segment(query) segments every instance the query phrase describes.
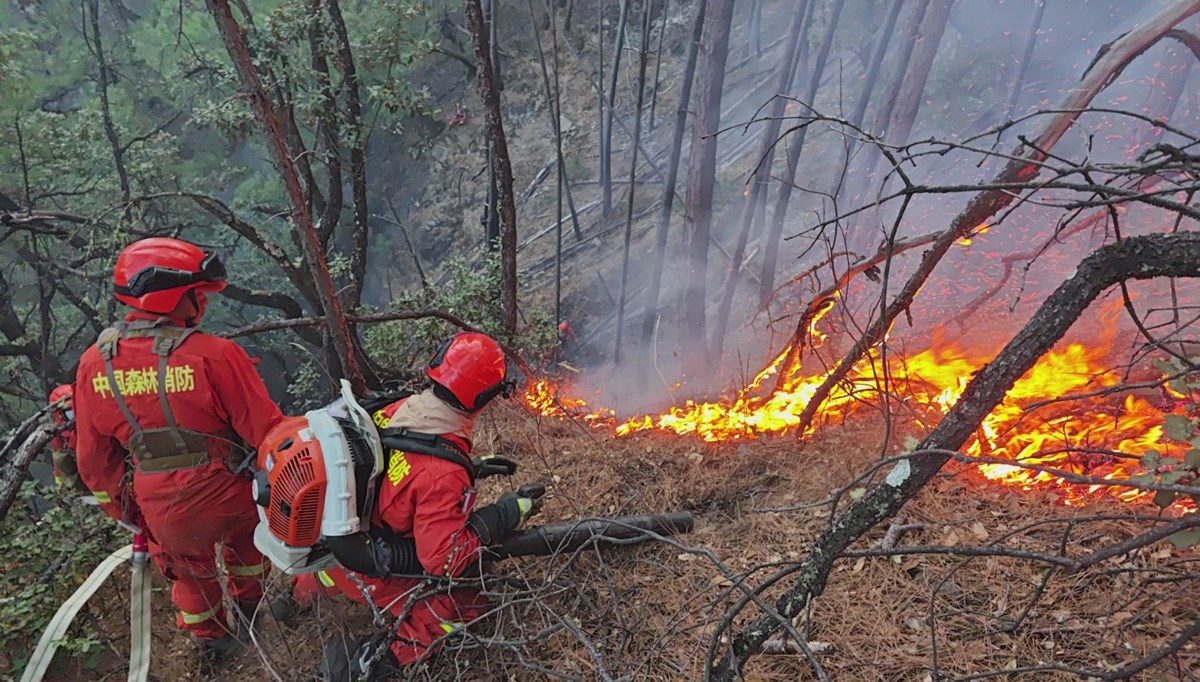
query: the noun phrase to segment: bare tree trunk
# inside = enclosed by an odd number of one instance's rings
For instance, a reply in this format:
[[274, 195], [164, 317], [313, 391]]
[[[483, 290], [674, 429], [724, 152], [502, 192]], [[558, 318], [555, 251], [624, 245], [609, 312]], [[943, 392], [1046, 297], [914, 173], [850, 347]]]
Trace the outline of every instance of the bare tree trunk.
[[639, 52], [636, 105], [634, 128], [634, 143], [631, 155], [626, 222], [623, 247], [622, 272], [618, 302], [614, 354], [614, 364], [620, 365], [625, 309], [632, 228], [636, 189], [636, 175], [638, 159], [638, 148], [641, 139], [642, 115], [646, 82], [646, 74], [652, 14], [652, 0], [645, 0], [643, 7], [641, 42]]
[[105, 56], [99, 21], [99, 0], [88, 0], [89, 20], [92, 33], [92, 48], [98, 64], [98, 88], [101, 100], [101, 112], [104, 131], [111, 148], [124, 206], [123, 213], [123, 226], [128, 227], [131, 220], [131, 208], [130, 203], [131, 193], [129, 180], [124, 161], [125, 149], [120, 143], [112, 117], [108, 91], [111, 81], [109, 68]]
[[1020, 96], [1036, 44], [1039, 30], [1046, 8], [1046, 0], [1034, 0], [1034, 11], [1026, 35], [1025, 42], [1015, 76], [1012, 80], [1004, 115], [1004, 120], [1010, 120], [1014, 112]]
[[351, 272], [355, 282], [347, 294], [350, 307], [356, 307], [360, 304], [367, 273], [367, 253], [369, 242], [369, 214], [365, 157], [367, 134], [364, 124], [358, 76], [349, 38], [338, 0], [326, 0], [326, 7], [332, 22], [338, 45], [338, 67], [345, 76], [344, 87], [347, 96], [346, 111], [348, 126], [347, 135], [350, 142], [350, 166], [354, 215], [353, 250], [351, 260]]
[[676, 191], [675, 187], [678, 177], [682, 147], [700, 43], [706, 14], [707, 2], [698, 2], [691, 35], [687, 49], [687, 55], [676, 113], [670, 157], [666, 171], [659, 225], [657, 232], [651, 274], [651, 280], [647, 290], [647, 301], [643, 320], [642, 341], [649, 353], [653, 353], [650, 343], [655, 325], [665, 263], [666, 248]]
[[[917, 44], [924, 17], [931, 0], [917, 0], [903, 38], [898, 44], [900, 52], [895, 59], [895, 66], [882, 95], [878, 100], [879, 104], [872, 125], [868, 131], [877, 137], [882, 137], [886, 131], [887, 123], [891, 117], [900, 88], [905, 78], [911, 58]], [[857, 166], [859, 170], [855, 173], [850, 197], [852, 201], [865, 201], [881, 154], [873, 145], [864, 150]]]
[[[874, 487], [838, 517], [813, 545], [812, 551], [796, 573], [798, 579], [775, 604], [775, 612], [785, 620], [800, 614], [809, 602], [823, 593], [833, 564], [848, 547], [874, 526], [895, 514], [909, 500], [919, 493], [956, 451], [975, 434], [982, 420], [997, 406], [1018, 379], [1060, 339], [1095, 298], [1106, 289], [1128, 279], [1146, 279], [1169, 276], [1200, 277], [1200, 233], [1133, 237], [1105, 247], [1085, 259], [1071, 276], [1050, 295], [1026, 325], [993, 360], [976, 373], [956, 403], [929, 436], [919, 444], [911, 456], [896, 463], [886, 481]], [[727, 682], [737, 679], [742, 666], [780, 626], [780, 619], [774, 614], [761, 616], [739, 633], [722, 659], [710, 671], [710, 679]]]
[[918, 113], [929, 74], [945, 30], [954, 0], [933, 0], [927, 11], [910, 63], [893, 106], [893, 110], [886, 131], [886, 139], [895, 144], [904, 144], [908, 141]]
[[474, 38], [481, 96], [487, 109], [493, 161], [496, 174], [498, 207], [501, 227], [501, 298], [503, 329], [510, 335], [515, 334], [517, 326], [516, 216], [512, 169], [502, 119], [499, 93], [493, 78], [494, 71], [490, 56], [488, 34], [479, 0], [466, 0], [466, 14], [469, 26]]
[[[886, 53], [897, 22], [899, 13], [904, 5], [904, 0], [895, 0], [891, 5], [888, 16], [872, 54], [871, 61], [864, 81], [864, 85], [851, 116], [850, 121], [854, 126], [861, 128], [864, 122], [866, 111], [875, 89], [883, 59]], [[845, 155], [834, 175], [834, 199], [841, 197], [844, 186], [843, 177], [856, 150], [859, 138], [857, 134], [852, 134], [847, 137]]]
[[[1200, 0], [1178, 0], [1174, 4], [1116, 41], [1100, 57], [1058, 108], [1060, 112], [1047, 123], [1030, 148], [1020, 148], [996, 177], [992, 184], [1025, 183], [1037, 177], [1041, 169], [1040, 164], [1095, 96], [1120, 74], [1130, 61], [1147, 49], [1177, 24], [1200, 11]], [[975, 196], [925, 252], [917, 268], [896, 297], [870, 326], [816, 390], [798, 419], [797, 432], [806, 430], [834, 386], [841, 382], [868, 349], [880, 342], [897, 317], [908, 308], [940, 260], [952, 245], [1012, 202], [1018, 194], [1006, 189], [992, 189]], [[792, 345], [802, 339], [808, 321], [802, 321], [793, 334]], [[821, 303], [813, 301], [808, 306], [809, 311]]]
[[761, 133], [758, 155], [759, 164], [752, 173], [744, 199], [737, 241], [732, 256], [728, 275], [719, 308], [711, 345], [714, 357], [720, 359], [733, 300], [740, 274], [741, 265], [761, 195], [765, 195], [774, 160], [774, 154], [788, 101], [785, 97], [792, 89], [803, 25], [809, 0], [798, 0], [795, 6], [775, 99], [770, 107], [766, 122]]
[[621, 0], [620, 11], [614, 48], [610, 79], [605, 107], [601, 109], [603, 114], [600, 168], [600, 182], [602, 187], [603, 205], [603, 215], [608, 216], [612, 210], [612, 128], [615, 109], [615, 100], [622, 54], [624, 50], [626, 25], [630, 0]]
[[655, 53], [655, 70], [651, 98], [648, 127], [649, 131], [653, 132], [655, 125], [655, 118], [660, 80], [660, 74], [665, 37], [670, 9], [670, 0], [664, 0], [661, 15], [660, 32]]
[[[790, 141], [790, 147], [786, 172], [780, 187], [774, 212], [764, 248], [764, 258], [760, 280], [760, 301], [765, 304], [773, 290], [778, 257], [778, 250], [794, 184], [800, 156], [803, 150], [808, 130], [808, 126], [800, 128], [796, 135], [796, 139]], [[846, 0], [833, 0], [830, 22], [826, 28], [813, 70], [811, 74], [805, 102], [812, 106], [815, 100], [832, 45], [837, 26]]]
[[283, 138], [276, 113], [264, 91], [246, 44], [244, 34], [232, 15], [228, 0], [206, 0], [206, 4], [214, 19], [237, 72], [243, 88], [249, 97], [257, 121], [262, 130], [272, 161], [284, 184], [292, 210], [293, 224], [298, 232], [307, 264], [311, 273], [327, 318], [327, 325], [333, 345], [341, 363], [342, 374], [351, 384], [355, 392], [365, 391], [365, 382], [355, 354], [346, 319], [331, 278], [300, 181]]
[[706, 53], [698, 91], [696, 122], [693, 128], [692, 154], [689, 169], [687, 199], [684, 220], [689, 242], [688, 257], [688, 270], [683, 298], [682, 325], [684, 332], [684, 366], [687, 373], [694, 376], [705, 372], [710, 366], [710, 353], [707, 346], [705, 328], [706, 304], [706, 285], [717, 146], [717, 132], [720, 126], [721, 104], [734, 4], [734, 0], [712, 0], [705, 22], [703, 44]]
[[749, 38], [743, 46], [743, 58], [749, 57], [752, 50], [756, 56], [761, 57], [763, 49], [762, 44], [761, 24], [762, 20], [762, 0], [753, 0], [750, 9], [747, 21], [749, 26], [748, 31]]

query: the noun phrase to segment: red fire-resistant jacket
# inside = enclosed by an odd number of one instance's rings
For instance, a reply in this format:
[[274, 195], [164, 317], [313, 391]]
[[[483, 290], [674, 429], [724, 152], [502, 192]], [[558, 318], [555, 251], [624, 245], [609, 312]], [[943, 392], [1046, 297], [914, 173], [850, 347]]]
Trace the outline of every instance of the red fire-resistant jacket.
[[[239, 436], [253, 449], [283, 415], [269, 396], [253, 360], [235, 342], [198, 332], [192, 334], [170, 355], [166, 388], [169, 403], [180, 428], [213, 435], [208, 439], [209, 463], [196, 468], [156, 473], [134, 473], [133, 480], [134, 505], [122, 483], [128, 469], [125, 446], [134, 432], [122, 414], [109, 387], [102, 357], [94, 344], [83, 354], [77, 371], [74, 396], [77, 425], [77, 457], [79, 473], [84, 483], [93, 491], [105, 512], [119, 521], [124, 516], [135, 523], [139, 512], [147, 518], [162, 518], [169, 512], [176, 517], [190, 509], [210, 509], [247, 494], [246, 478], [231, 473], [245, 455], [232, 449], [229, 441]], [[144, 430], [167, 426], [157, 389], [158, 356], [151, 351], [152, 338], [121, 339], [113, 361], [114, 376], [128, 405]], [[126, 320], [157, 320], [157, 315], [132, 311]]]
[[[479, 537], [465, 525], [474, 505], [475, 493], [466, 469], [462, 466], [433, 456], [392, 450], [386, 453], [387, 464], [371, 524], [416, 540], [419, 562], [431, 576], [458, 575], [468, 566], [478, 561]], [[401, 400], [387, 406], [373, 416], [377, 423], [385, 424], [405, 400]], [[470, 454], [471, 442], [452, 434], [442, 434]]]

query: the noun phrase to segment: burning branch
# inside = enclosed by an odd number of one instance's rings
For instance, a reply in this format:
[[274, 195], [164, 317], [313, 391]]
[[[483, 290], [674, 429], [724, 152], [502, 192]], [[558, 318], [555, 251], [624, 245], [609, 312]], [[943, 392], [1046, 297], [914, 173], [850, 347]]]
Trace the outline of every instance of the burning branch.
[[[1038, 175], [1049, 152], [1098, 93], [1137, 56], [1179, 23], [1200, 11], [1200, 0], [1180, 0], [1145, 24], [1135, 29], [1114, 43], [1110, 51], [1098, 60], [1095, 67], [1069, 95], [1061, 107], [1065, 111], [1052, 119], [1033, 143], [1023, 146], [995, 179], [993, 184], [1028, 183]], [[844, 379], [869, 349], [879, 343], [898, 316], [908, 308], [939, 262], [957, 240], [966, 237], [1013, 201], [1018, 195], [1006, 189], [991, 189], [975, 196], [924, 254], [918, 267], [895, 298], [842, 359], [817, 390], [800, 415], [798, 430], [807, 429], [835, 386]], [[793, 334], [791, 345], [796, 346], [807, 329], [802, 323]]]
[[[1200, 233], [1133, 237], [1102, 248], [1081, 262], [1075, 273], [1050, 295], [1026, 325], [993, 360], [976, 374], [952, 409], [912, 455], [897, 461], [883, 483], [874, 487], [835, 520], [814, 544], [808, 557], [800, 566], [796, 583], [776, 602], [775, 609], [741, 631], [720, 661], [708, 671], [713, 679], [730, 682], [738, 677], [742, 666], [778, 629], [778, 615], [792, 619], [824, 591], [833, 563], [855, 541], [880, 522], [894, 515], [906, 502], [919, 493], [950, 458], [975, 432], [984, 418], [1000, 403], [1008, 391], [1066, 332], [1093, 300], [1109, 287], [1128, 279], [1148, 279], [1158, 277], [1200, 277]], [[1191, 4], [1200, 12], [1200, 2]]]

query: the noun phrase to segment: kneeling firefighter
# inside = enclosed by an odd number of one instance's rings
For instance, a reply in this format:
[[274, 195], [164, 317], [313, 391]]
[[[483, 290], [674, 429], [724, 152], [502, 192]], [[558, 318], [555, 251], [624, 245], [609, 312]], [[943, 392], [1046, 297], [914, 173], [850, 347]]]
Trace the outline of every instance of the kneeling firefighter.
[[[416, 395], [399, 395], [358, 404], [344, 383], [341, 403], [283, 421], [260, 446], [255, 490], [261, 521], [254, 538], [265, 554], [287, 572], [299, 574], [290, 593], [272, 607], [281, 619], [308, 605], [320, 590], [343, 594], [365, 604], [363, 585], [376, 606], [404, 619], [395, 631], [351, 643], [335, 639], [326, 645], [322, 671], [326, 680], [373, 679], [428, 658], [448, 636], [482, 615], [487, 602], [476, 588], [453, 586], [453, 579], [478, 574], [482, 548], [502, 542], [537, 511], [544, 489], [536, 485], [502, 495], [495, 503], [475, 510], [475, 481], [482, 476], [515, 473], [516, 463], [502, 457], [470, 458], [476, 415], [498, 395], [510, 396], [519, 375], [495, 340], [481, 333], [460, 333], [446, 341], [427, 366], [431, 387]], [[429, 590], [429, 578], [442, 589]]]
[[[162, 574], [172, 582], [171, 597], [178, 610], [177, 625], [192, 634], [211, 658], [222, 659], [241, 646], [231, 634], [222, 598], [226, 587], [244, 617], [261, 598], [265, 564], [252, 539], [257, 515], [251, 497], [251, 478], [238, 472], [245, 457], [234, 441], [239, 437], [255, 448], [282, 418], [248, 354], [234, 342], [196, 331], [207, 307], [206, 294], [225, 288], [225, 270], [218, 257], [188, 242], [169, 238], [148, 238], [129, 245], [118, 256], [113, 277], [116, 298], [134, 309], [121, 323], [104, 331], [80, 359], [74, 392], [76, 416], [78, 473], [109, 516], [149, 535], [151, 556]], [[218, 571], [215, 546], [221, 544], [228, 581]]]

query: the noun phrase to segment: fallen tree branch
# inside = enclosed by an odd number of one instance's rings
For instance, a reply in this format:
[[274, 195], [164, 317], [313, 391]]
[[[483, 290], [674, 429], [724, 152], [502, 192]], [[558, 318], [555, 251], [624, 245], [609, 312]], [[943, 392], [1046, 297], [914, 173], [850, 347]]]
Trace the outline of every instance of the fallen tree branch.
[[[347, 320], [356, 323], [376, 323], [401, 320], [410, 320], [432, 318], [442, 319], [466, 331], [482, 331], [481, 329], [462, 320], [452, 314], [437, 310], [415, 310], [413, 311], [394, 311], [363, 315], [346, 315]], [[287, 329], [297, 329], [325, 325], [327, 321], [326, 318], [291, 318], [264, 321], [216, 334], [226, 338], [234, 338], [271, 331]]]
[[[55, 428], [48, 422], [37, 427], [24, 438], [11, 461], [7, 462], [0, 473], [0, 522], [4, 519], [16, 498], [29, 467], [33, 460], [51, 440], [55, 433]], [[32, 423], [43, 416], [48, 407], [29, 418], [14, 435], [10, 444], [19, 440], [27, 424]], [[10, 448], [5, 446], [4, 453]]]
[[778, 616], [795, 617], [810, 600], [822, 594], [834, 563], [850, 545], [878, 523], [893, 516], [910, 498], [915, 496], [970, 437], [1021, 376], [1058, 341], [1095, 298], [1106, 289], [1126, 279], [1148, 279], [1158, 277], [1200, 277], [1200, 232], [1134, 237], [1103, 247], [1081, 262], [1075, 273], [1046, 299], [1028, 323], [989, 364], [976, 373], [960, 397], [932, 433], [921, 442], [914, 453], [897, 461], [884, 481], [873, 488], [837, 518], [813, 545], [810, 554], [801, 565], [796, 583], [779, 598], [772, 614], [761, 616], [739, 633], [722, 658], [708, 670], [710, 679], [731, 682], [739, 676], [742, 665], [778, 630]]

